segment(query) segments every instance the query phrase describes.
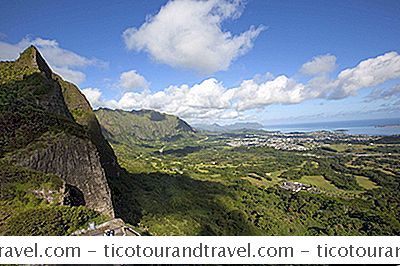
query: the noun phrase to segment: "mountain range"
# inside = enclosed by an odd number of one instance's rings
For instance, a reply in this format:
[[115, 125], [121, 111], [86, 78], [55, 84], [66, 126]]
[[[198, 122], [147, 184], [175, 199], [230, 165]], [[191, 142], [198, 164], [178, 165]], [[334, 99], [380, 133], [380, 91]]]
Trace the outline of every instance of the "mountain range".
[[212, 132], [230, 132], [248, 130], [260, 130], [264, 128], [264, 126], [263, 125], [256, 122], [239, 122], [227, 125], [223, 125], [223, 126], [216, 123], [212, 124], [197, 124], [193, 125], [195, 129], [202, 130]]

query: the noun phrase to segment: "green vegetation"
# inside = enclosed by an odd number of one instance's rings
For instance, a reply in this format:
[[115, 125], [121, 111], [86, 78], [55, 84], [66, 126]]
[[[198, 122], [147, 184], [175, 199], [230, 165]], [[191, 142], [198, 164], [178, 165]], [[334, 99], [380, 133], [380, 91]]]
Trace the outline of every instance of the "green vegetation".
[[60, 206], [62, 199], [63, 182], [58, 176], [43, 173], [26, 168], [12, 165], [3, 159], [0, 163], [0, 235], [67, 235], [80, 228], [87, 226], [89, 221], [97, 221], [99, 222], [105, 219], [98, 213], [81, 206], [75, 207]]
[[374, 148], [375, 147], [363, 144], [354, 144], [348, 143], [344, 144], [343, 143], [339, 144], [330, 144], [328, 147], [337, 152], [359, 152], [366, 151], [366, 150]]
[[316, 175], [314, 176], [302, 176], [302, 177], [299, 181], [299, 182], [317, 187], [322, 190], [333, 192], [336, 192], [340, 190], [330, 182], [320, 175]]
[[[117, 132], [105, 131], [116, 152], [120, 164], [130, 172], [121, 177], [121, 184], [114, 184], [120, 206], [124, 209], [123, 218], [143, 230], [155, 235], [395, 235], [400, 232], [399, 213], [399, 198], [395, 189], [399, 185], [397, 160], [386, 156], [388, 151], [397, 152], [396, 148], [386, 145], [374, 146], [357, 143], [333, 143], [315, 147], [305, 156], [305, 152], [281, 151], [266, 147], [230, 147], [225, 144], [230, 140], [253, 132], [231, 133], [197, 133], [197, 138], [189, 137], [168, 141], [158, 138], [150, 140], [133, 134], [136, 128], [146, 127], [149, 119], [142, 121], [132, 117], [128, 112], [101, 110], [100, 113], [107, 113], [107, 120], [99, 118], [103, 127], [116, 124], [119, 118], [126, 127], [119, 127]], [[288, 191], [280, 188], [284, 181], [291, 181], [311, 185], [313, 190], [296, 192]], [[361, 157], [357, 155], [367, 153], [374, 154], [370, 157]], [[368, 162], [360, 162], [361, 158], [369, 158]], [[370, 165], [367, 169], [364, 164]]]
[[[0, 62], [0, 235], [63, 235], [68, 234], [80, 227], [87, 226], [88, 221], [104, 219], [99, 213], [81, 206], [77, 207], [62, 206], [64, 198], [65, 185], [63, 180], [58, 176], [23, 167], [27, 162], [16, 159], [19, 154], [32, 155], [37, 150], [43, 149], [49, 143], [58, 143], [60, 135], [67, 137], [76, 136], [81, 139], [89, 139], [91, 132], [75, 122], [64, 104], [64, 100], [60, 94], [60, 86], [68, 84], [52, 75], [51, 71], [34, 47], [30, 47], [21, 54], [19, 59], [14, 62]], [[39, 163], [45, 163], [45, 159], [54, 160], [51, 154], [47, 154], [48, 158], [40, 158]], [[77, 99], [69, 97], [69, 103], [73, 103]], [[73, 110], [79, 112], [78, 107]], [[95, 119], [93, 112], [91, 112], [93, 118]]]
[[21, 55], [21, 58], [14, 62], [0, 62], [0, 155], [7, 152], [23, 147], [48, 131], [65, 131], [71, 134], [86, 138], [86, 133], [75, 123], [68, 119], [68, 114], [58, 114], [48, 112], [40, 103], [46, 101], [45, 99], [54, 92], [57, 83], [47, 78], [45, 73], [41, 72], [29, 63], [29, 59], [32, 55], [30, 48]]
[[40, 189], [54, 192], [55, 196], [52, 197], [56, 202], [63, 184], [62, 180], [58, 177], [54, 175], [46, 174], [26, 168], [15, 166], [4, 160], [0, 160], [0, 181], [2, 185], [0, 188], [0, 201], [10, 201], [14, 203], [18, 202], [21, 205], [29, 205], [32, 201], [37, 203], [40, 199], [34, 199], [32, 192]]
[[[399, 174], [392, 172], [397, 169], [396, 160], [392, 161], [385, 153], [380, 153], [383, 148], [367, 150], [375, 156], [363, 157], [355, 156], [359, 153], [364, 153], [367, 146], [355, 145], [353, 150], [344, 149], [340, 152], [315, 148], [311, 157], [304, 156], [303, 152], [278, 151], [267, 147], [228, 147], [225, 143], [231, 136], [224, 134], [200, 135], [196, 139], [188, 138], [173, 142], [150, 141], [130, 146], [116, 143], [113, 144], [119, 161], [129, 172], [121, 178], [125, 188], [119, 190], [120, 203], [125, 209], [124, 219], [153, 235], [397, 235], [400, 231], [399, 199], [397, 190], [400, 183]], [[315, 190], [295, 192], [284, 190], [280, 186], [286, 180], [311, 185]], [[385, 159], [387, 164], [376, 164]]]
[[24, 235], [28, 236], [33, 235], [68, 235], [81, 228], [87, 226], [89, 222], [95, 222], [99, 223], [105, 220], [97, 212], [88, 209], [82, 206], [77, 207], [57, 206], [40, 206], [35, 208], [26, 208], [15, 213], [12, 217], [8, 219], [6, 223], [0, 227], [2, 234], [7, 235]]
[[129, 145], [134, 145], [141, 141], [160, 140], [177, 140], [181, 138], [193, 136], [194, 131], [187, 123], [175, 116], [165, 114], [150, 110], [133, 111], [129, 112], [120, 110], [113, 110], [101, 108], [95, 112], [97, 118], [102, 126], [104, 135], [108, 138], [110, 142], [117, 143], [121, 143]]
[[78, 87], [71, 83], [63, 80], [59, 75], [53, 74], [53, 77], [57, 82], [60, 85], [64, 100], [67, 106], [75, 121], [79, 124], [83, 126], [87, 126], [89, 131], [95, 131], [99, 130], [98, 122], [94, 113], [91, 108], [89, 103], [84, 96], [80, 91]]
[[360, 186], [364, 188], [365, 189], [371, 189], [378, 188], [378, 187], [375, 182], [371, 181], [369, 178], [362, 176], [356, 176], [356, 179]]

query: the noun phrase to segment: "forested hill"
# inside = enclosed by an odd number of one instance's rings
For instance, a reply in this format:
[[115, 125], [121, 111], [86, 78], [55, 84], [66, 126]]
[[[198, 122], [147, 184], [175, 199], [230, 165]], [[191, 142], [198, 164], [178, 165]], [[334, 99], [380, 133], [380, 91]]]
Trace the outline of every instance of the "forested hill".
[[142, 140], [158, 140], [167, 141], [174, 140], [195, 135], [195, 130], [187, 123], [181, 119], [175, 116], [166, 114], [151, 110], [130, 111], [116, 110], [101, 108], [101, 109], [94, 111], [102, 127], [103, 133], [108, 140], [115, 143], [128, 144], [132, 144]]

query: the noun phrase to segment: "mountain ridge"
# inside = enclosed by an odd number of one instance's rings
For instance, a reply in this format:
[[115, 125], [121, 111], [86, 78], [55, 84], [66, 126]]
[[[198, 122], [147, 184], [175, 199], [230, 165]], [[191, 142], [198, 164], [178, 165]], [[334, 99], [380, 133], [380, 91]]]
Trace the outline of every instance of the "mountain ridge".
[[196, 132], [188, 123], [178, 117], [152, 110], [146, 110], [148, 109], [126, 111], [118, 109], [114, 110], [106, 108], [100, 108], [94, 111], [101, 126], [104, 135], [110, 142], [119, 143], [132, 144], [144, 140], [158, 140], [167, 141], [180, 139], [181, 137], [194, 136]]
[[[0, 177], [4, 186], [9, 188], [5, 193], [12, 193], [22, 183], [31, 186], [33, 190], [23, 190], [24, 195], [32, 201], [32, 191], [42, 191], [40, 195], [48, 193], [58, 195], [56, 200], [51, 200], [52, 204], [72, 206], [84, 206], [97, 211], [109, 217], [115, 217], [115, 211], [110, 183], [111, 180], [118, 178], [122, 170], [119, 166], [113, 150], [101, 133], [100, 126], [87, 100], [75, 85], [64, 80], [52, 71], [36, 47], [31, 46], [22, 52], [17, 60], [13, 61], [0, 62], [0, 164], [13, 166], [5, 179], [4, 173]], [[41, 176], [54, 175], [62, 179], [60, 183], [49, 192], [46, 188], [46, 183], [33, 182], [30, 178], [32, 174]], [[19, 214], [8, 208], [0, 209], [0, 227], [7, 224], [9, 218]], [[0, 199], [1, 204], [9, 204], [7, 194], [1, 194]], [[45, 211], [52, 212], [56, 210], [49, 207]], [[20, 179], [22, 173], [26, 173], [24, 179]], [[35, 192], [33, 197], [40, 197]]]

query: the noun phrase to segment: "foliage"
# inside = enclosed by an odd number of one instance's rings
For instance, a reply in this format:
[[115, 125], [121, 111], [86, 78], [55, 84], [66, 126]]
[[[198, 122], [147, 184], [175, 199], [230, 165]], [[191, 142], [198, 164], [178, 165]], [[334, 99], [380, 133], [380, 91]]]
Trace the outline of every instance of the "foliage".
[[164, 114], [154, 111], [149, 110], [133, 111], [129, 112], [120, 110], [111, 110], [102, 108], [94, 112], [102, 126], [104, 135], [112, 142], [129, 145], [136, 144], [141, 141], [158, 140], [178, 140], [184, 137], [188, 137], [193, 136], [194, 131], [187, 123], [175, 116]]
[[0, 160], [0, 181], [1, 185], [0, 190], [0, 201], [7, 200], [12, 200], [16, 205], [16, 202], [20, 202], [21, 205], [27, 205], [32, 197], [27, 195], [32, 195], [32, 191], [35, 190], [45, 189], [59, 192], [63, 185], [62, 180], [58, 176], [47, 174], [41, 172], [18, 166], [12, 165], [8, 162], [4, 160]]
[[[54, 81], [47, 79], [43, 73], [34, 72], [29, 75], [24, 74], [22, 77], [6, 78], [1, 77], [0, 92], [0, 154], [23, 147], [48, 131], [65, 131], [71, 134], [83, 137], [87, 136], [84, 130], [78, 125], [69, 120], [65, 117], [47, 112], [39, 103], [42, 98], [53, 91], [56, 85]], [[0, 63], [0, 72], [3, 72], [4, 63]]]
[[[0, 163], [0, 235], [64, 235], [69, 234], [81, 227], [86, 226], [89, 221], [103, 219], [97, 212], [88, 209], [84, 207], [77, 207], [59, 206], [62, 195], [60, 194], [63, 184], [62, 180], [57, 176], [43, 173], [19, 166], [12, 165], [3, 159]], [[49, 193], [47, 198], [43, 198], [43, 195], [37, 192]], [[48, 203], [49, 198], [54, 200]]]
[[[39, 148], [58, 137], [60, 133], [81, 138], [91, 138], [91, 132], [81, 125], [77, 124], [63, 104], [64, 100], [61, 94], [61, 82], [65, 82], [52, 75], [51, 71], [34, 47], [30, 47], [21, 54], [19, 59], [14, 62], [0, 62], [0, 234], [15, 235], [60, 235], [69, 234], [92, 219], [101, 219], [100, 215], [96, 212], [83, 207], [77, 207], [58, 206], [62, 203], [64, 181], [58, 176], [44, 173], [20, 166], [10, 158], [19, 152], [29, 152]], [[68, 98], [70, 103], [77, 99]], [[73, 109], [75, 116], [78, 109]], [[96, 119], [92, 111], [91, 116]], [[80, 121], [83, 115], [79, 114]]]
[[[41, 206], [34, 208], [29, 208], [21, 210], [8, 219], [6, 224], [2, 227], [2, 233], [5, 235], [25, 235], [29, 236], [44, 235], [68, 235], [80, 228], [88, 225], [89, 221], [99, 221], [103, 218], [97, 212], [88, 209], [82, 206], [77, 207], [57, 206], [47, 207], [49, 206]], [[29, 220], [25, 218], [29, 216]]]
[[[121, 214], [124, 219], [145, 229], [152, 235], [397, 235], [400, 231], [400, 200], [396, 193], [399, 189], [400, 177], [393, 172], [398, 167], [381, 152], [383, 148], [371, 150], [378, 156], [368, 157], [362, 161], [348, 154], [347, 148], [340, 152], [317, 149], [313, 151], [318, 156], [306, 157], [300, 152], [292, 152], [280, 151], [265, 147], [227, 147], [224, 142], [228, 136], [217, 135], [199, 136], [200, 140], [187, 139], [176, 142], [142, 142], [132, 147], [114, 143], [119, 162], [129, 170], [120, 183], [114, 185], [114, 191], [118, 191], [119, 204], [125, 209]], [[303, 191], [296, 193], [284, 190], [280, 186], [284, 180], [292, 180], [311, 185], [315, 188], [314, 192]], [[385, 171], [382, 165], [374, 164], [372, 169], [363, 165], [386, 160]], [[158, 152], [161, 147], [170, 152]]]

